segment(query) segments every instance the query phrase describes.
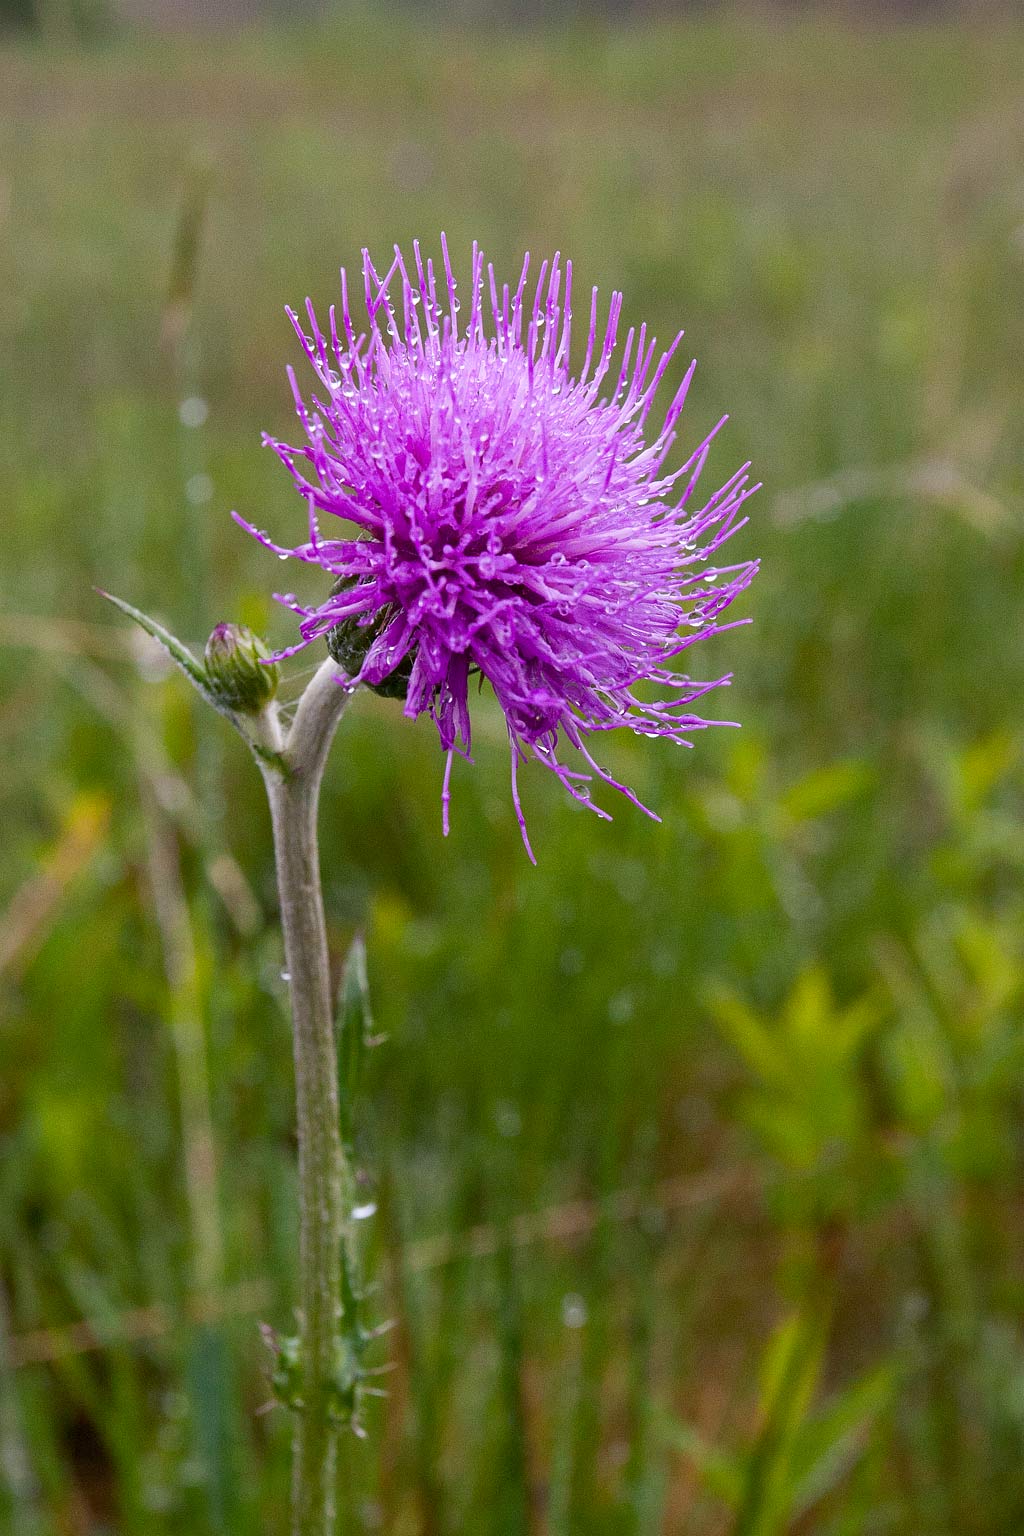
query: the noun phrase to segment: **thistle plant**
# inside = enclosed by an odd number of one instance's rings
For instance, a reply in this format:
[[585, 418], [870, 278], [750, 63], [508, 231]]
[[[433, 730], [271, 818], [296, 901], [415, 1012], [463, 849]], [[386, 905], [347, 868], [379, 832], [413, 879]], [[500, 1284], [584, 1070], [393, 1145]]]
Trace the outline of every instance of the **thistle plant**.
[[[474, 244], [468, 306], [462, 306], [442, 236], [443, 273], [413, 245], [410, 264], [399, 249], [382, 277], [364, 251], [361, 274], [368, 329], [357, 333], [344, 270], [339, 313], [331, 307], [326, 332], [307, 303], [308, 327], [289, 311], [317, 383], [308, 402], [290, 373], [303, 440], [296, 446], [270, 441], [307, 505], [305, 541], [283, 546], [242, 517], [237, 520], [274, 553], [316, 566], [325, 578], [319, 602], [275, 594], [299, 619], [297, 641], [275, 653], [241, 626], [217, 625], [201, 661], [154, 620], [113, 599], [164, 646], [199, 691], [244, 736], [262, 773], [270, 805], [293, 1029], [299, 1152], [300, 1246], [299, 1336], [275, 1343], [277, 1390], [294, 1411], [293, 1536], [326, 1536], [335, 1529], [336, 1438], [345, 1427], [358, 1427], [366, 1344], [351, 1228], [348, 1124], [367, 1021], [359, 950], [346, 968], [341, 1047], [336, 1038], [317, 844], [318, 800], [328, 752], [349, 698], [361, 685], [401, 702], [406, 716], [430, 715], [440, 737], [442, 828], [448, 833], [453, 761], [471, 759], [470, 689], [490, 688], [504, 716], [510, 748], [512, 803], [528, 856], [533, 859], [519, 792], [518, 771], [529, 758], [546, 765], [574, 800], [605, 820], [610, 813], [590, 797], [596, 779], [658, 819], [595, 755], [597, 734], [620, 728], [684, 745], [710, 724], [693, 706], [730, 677], [699, 681], [676, 669], [691, 646], [731, 626], [721, 615], [755, 575], [756, 563], [718, 564], [717, 552], [746, 519], [741, 509], [753, 491], [746, 464], [698, 507], [694, 496], [720, 423], [674, 468], [668, 468], [694, 365], [687, 368], [655, 430], [647, 424], [683, 334], [661, 353], [643, 324], [619, 345], [620, 293], [599, 325], [597, 290], [589, 294], [584, 359], [572, 372], [572, 265], [556, 256], [531, 280], [528, 256], [514, 288], [501, 284]], [[327, 652], [288, 722], [276, 699], [278, 667], [289, 655], [315, 644]]]

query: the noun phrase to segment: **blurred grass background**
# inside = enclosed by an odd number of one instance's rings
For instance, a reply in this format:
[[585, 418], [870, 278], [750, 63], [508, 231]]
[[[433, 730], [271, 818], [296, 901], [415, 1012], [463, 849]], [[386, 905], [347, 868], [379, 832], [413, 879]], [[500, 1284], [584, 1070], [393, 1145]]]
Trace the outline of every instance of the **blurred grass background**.
[[1006, 1536], [1024, 1528], [1022, 786], [1024, 410], [1024, 29], [955, 15], [909, 25], [743, 14], [512, 30], [369, 12], [320, 24], [174, 36], [58, 27], [0, 50], [0, 454], [4, 539], [0, 573], [0, 1529], [22, 1536], [258, 1533], [285, 1529], [289, 1428], [271, 1397], [257, 1319], [287, 1328], [296, 1285], [291, 1070], [267, 815], [245, 750], [100, 605], [93, 583], [127, 596], [197, 643], [223, 617], [291, 635], [268, 596], [283, 571], [229, 521], [232, 506], [289, 540], [305, 515], [258, 434], [293, 430], [284, 363], [298, 360], [283, 304], [333, 299], [339, 263], [445, 227], [463, 273], [474, 236], [503, 271], [555, 248], [667, 339], [681, 322], [700, 363], [685, 422], [691, 443], [728, 409], [708, 483], [749, 457], [765, 483], [735, 554], [765, 559], [744, 609], [756, 622], [716, 641], [701, 665], [737, 673], [726, 712], [744, 731], [706, 734], [692, 755], [633, 740], [608, 741], [609, 760], [665, 818], [656, 828], [622, 803], [610, 828], [592, 823], [536, 771], [524, 779], [537, 871], [520, 848], [497, 719], [455, 782], [452, 837], [441, 840], [437, 738], [382, 700], [358, 699], [335, 747], [323, 811], [324, 872], [335, 953], [365, 926], [381, 1048], [360, 1126], [376, 1310], [399, 1323], [378, 1357], [395, 1365], [366, 1443], [345, 1443], [346, 1536], [667, 1536], [890, 1533]]

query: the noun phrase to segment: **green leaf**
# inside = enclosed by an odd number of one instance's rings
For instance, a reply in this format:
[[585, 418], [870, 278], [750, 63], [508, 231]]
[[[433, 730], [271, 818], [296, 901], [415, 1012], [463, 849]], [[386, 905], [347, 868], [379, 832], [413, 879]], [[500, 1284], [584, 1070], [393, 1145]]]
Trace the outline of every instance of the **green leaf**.
[[1016, 732], [1004, 725], [967, 748], [960, 760], [960, 775], [964, 810], [966, 814], [976, 813], [996, 786], [1012, 771], [1020, 757], [1020, 745]]
[[799, 822], [816, 819], [835, 810], [866, 792], [874, 784], [875, 774], [869, 763], [856, 759], [846, 759], [814, 770], [789, 788], [781, 798], [781, 808], [794, 821]]
[[821, 1376], [829, 1323], [828, 1309], [820, 1306], [794, 1315], [780, 1325], [770, 1343], [762, 1366], [761, 1429], [747, 1459], [742, 1495], [733, 1536], [781, 1536], [793, 1507], [793, 1454]]
[[822, 1361], [825, 1340], [819, 1315], [809, 1311], [805, 1313], [793, 1313], [779, 1324], [768, 1343], [761, 1366], [760, 1410], [766, 1425], [783, 1417], [789, 1424], [803, 1417], [812, 1396]]
[[738, 1505], [742, 1490], [742, 1472], [735, 1456], [708, 1443], [694, 1427], [665, 1414], [660, 1426], [662, 1435], [671, 1448], [688, 1457], [695, 1465], [708, 1490], [723, 1502], [733, 1507]]
[[786, 1081], [787, 1065], [785, 1054], [773, 1032], [746, 1003], [730, 987], [716, 986], [709, 990], [706, 1002], [721, 1032], [740, 1054], [748, 1068], [764, 1082], [775, 1085]]
[[352, 942], [344, 965], [339, 991], [336, 1027], [336, 1036], [339, 1076], [341, 1128], [346, 1141], [351, 1142], [352, 1126], [352, 1106], [358, 1091], [367, 1051], [380, 1041], [375, 1035], [368, 988], [365, 941], [359, 933]]
[[885, 1016], [884, 1002], [880, 992], [867, 992], [833, 1020], [833, 1055], [837, 1062], [854, 1061], [867, 1041], [881, 1025]]
[[240, 712], [228, 705], [213, 685], [206, 668], [181, 641], [155, 620], [125, 601], [97, 587], [98, 593], [136, 623], [148, 634], [157, 641], [205, 700], [235, 727], [258, 760], [273, 767], [285, 778], [292, 772], [284, 754], [268, 749], [246, 718], [246, 711]]
[[787, 998], [784, 1013], [784, 1022], [787, 1034], [795, 1041], [813, 1042], [830, 1025], [833, 1012], [832, 994], [827, 972], [821, 966], [811, 966], [804, 970], [797, 978]]
[[210, 689], [205, 668], [185, 645], [154, 619], [120, 598], [101, 589], [97, 589], [100, 595], [110, 602], [160, 644], [169, 656], [208, 702], [223, 713], [227, 713]]
[[896, 1384], [895, 1370], [887, 1363], [867, 1373], [844, 1390], [804, 1426], [793, 1454], [794, 1514], [803, 1514], [835, 1489], [863, 1453], [874, 1423], [891, 1402]]

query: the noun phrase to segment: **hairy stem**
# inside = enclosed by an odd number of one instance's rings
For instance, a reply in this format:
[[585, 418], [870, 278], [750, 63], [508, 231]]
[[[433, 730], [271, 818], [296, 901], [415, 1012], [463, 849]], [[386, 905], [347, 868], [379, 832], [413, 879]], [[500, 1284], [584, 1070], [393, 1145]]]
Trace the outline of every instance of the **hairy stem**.
[[320, 785], [329, 747], [347, 699], [333, 661], [322, 665], [303, 695], [282, 752], [283, 771], [261, 760], [272, 816], [277, 876], [292, 1013], [298, 1130], [300, 1207], [301, 1408], [296, 1412], [293, 1475], [293, 1536], [333, 1536], [335, 1525], [335, 1474], [337, 1429], [331, 1414], [331, 1389], [340, 1356], [341, 1255], [344, 1221], [344, 1156], [339, 1127], [339, 1095], [332, 998], [317, 841], [317, 815]]

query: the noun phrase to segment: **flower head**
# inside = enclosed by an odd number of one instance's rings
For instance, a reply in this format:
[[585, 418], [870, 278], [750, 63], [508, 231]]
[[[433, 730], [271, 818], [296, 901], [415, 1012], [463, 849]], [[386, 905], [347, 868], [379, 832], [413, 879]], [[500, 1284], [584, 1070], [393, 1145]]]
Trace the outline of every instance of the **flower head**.
[[[513, 803], [529, 853], [516, 770], [531, 755], [549, 768], [574, 798], [607, 819], [589, 795], [594, 775], [641, 804], [596, 761], [589, 748], [594, 734], [622, 727], [687, 744], [691, 733], [710, 725], [691, 706], [728, 677], [700, 683], [673, 668], [693, 644], [728, 627], [720, 616], [757, 570], [754, 562], [722, 567], [711, 563], [724, 541], [746, 521], [740, 510], [752, 490], [745, 465], [696, 510], [691, 503], [717, 427], [675, 469], [666, 469], [694, 366], [690, 365], [658, 425], [647, 430], [654, 401], [682, 337], [660, 354], [645, 326], [630, 330], [616, 356], [622, 295], [613, 293], [606, 321], [599, 325], [596, 288], [590, 296], [585, 356], [577, 372], [571, 372], [572, 265], [544, 261], [528, 290], [529, 256], [514, 290], [499, 284], [474, 244], [469, 303], [459, 301], [444, 238], [442, 280], [414, 242], [411, 265], [399, 250], [383, 278], [362, 253], [368, 334], [356, 335], [343, 270], [340, 323], [332, 305], [326, 336], [307, 302], [310, 331], [288, 311], [321, 387], [307, 405], [290, 373], [304, 444], [271, 443], [308, 503], [309, 540], [286, 550], [250, 528], [274, 552], [318, 565], [333, 578], [330, 595], [312, 609], [285, 595], [279, 599], [300, 615], [301, 641], [281, 656], [326, 637], [350, 687], [362, 683], [404, 697], [406, 715], [431, 714], [447, 757], [441, 803], [446, 832], [452, 755], [471, 752], [470, 685], [488, 682], [504, 712], [511, 748]], [[572, 768], [559, 757], [565, 742], [581, 756]], [[347, 526], [323, 529], [321, 513]]]

